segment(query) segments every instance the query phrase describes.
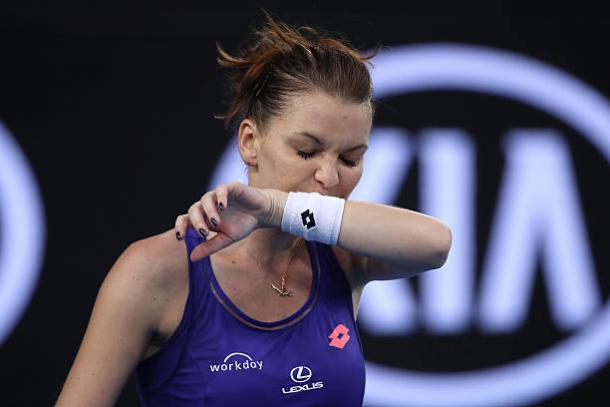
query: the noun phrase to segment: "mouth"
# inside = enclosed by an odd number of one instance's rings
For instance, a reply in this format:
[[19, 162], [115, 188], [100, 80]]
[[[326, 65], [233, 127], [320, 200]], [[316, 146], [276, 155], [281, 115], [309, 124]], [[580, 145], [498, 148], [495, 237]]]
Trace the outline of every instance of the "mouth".
[[328, 193], [329, 192], [313, 191], [319, 193], [320, 195], [327, 196], [342, 198], [344, 198], [340, 196], [340, 195]]
[[314, 190], [306, 189], [297, 189], [293, 190], [296, 192], [300, 192], [313, 193], [314, 192], [319, 194], [323, 196], [327, 196], [336, 197], [344, 199], [347, 199], [342, 196], [338, 194], [335, 194], [318, 190], [312, 189]]

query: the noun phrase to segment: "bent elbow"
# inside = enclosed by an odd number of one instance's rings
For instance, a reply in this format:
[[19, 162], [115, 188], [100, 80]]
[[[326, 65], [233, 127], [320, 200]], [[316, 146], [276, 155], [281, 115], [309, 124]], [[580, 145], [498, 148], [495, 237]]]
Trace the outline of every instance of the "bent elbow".
[[441, 230], [438, 237], [436, 247], [435, 254], [435, 258], [433, 268], [439, 268], [443, 266], [446, 262], [449, 254], [452, 242], [452, 234], [451, 230], [448, 226], [441, 222]]

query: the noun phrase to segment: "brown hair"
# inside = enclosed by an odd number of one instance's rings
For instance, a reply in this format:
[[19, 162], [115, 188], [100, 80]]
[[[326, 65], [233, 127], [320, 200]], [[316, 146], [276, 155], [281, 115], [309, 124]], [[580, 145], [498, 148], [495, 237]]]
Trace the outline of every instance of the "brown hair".
[[322, 29], [305, 26], [296, 28], [271, 17], [266, 11], [262, 10], [265, 16], [266, 22], [262, 28], [255, 29], [250, 43], [234, 55], [230, 55], [217, 43], [218, 56], [217, 61], [223, 67], [229, 69], [229, 89], [231, 100], [228, 110], [225, 114], [215, 115], [215, 118], [224, 120], [226, 127], [234, 131], [243, 118], [250, 117], [263, 130], [269, 118], [280, 114], [291, 96], [319, 90], [355, 103], [369, 103], [373, 114], [375, 107], [372, 97], [372, 82], [366, 63], [377, 54], [381, 47], [377, 46], [371, 55], [364, 56], [346, 40], [340, 37], [330, 35]]

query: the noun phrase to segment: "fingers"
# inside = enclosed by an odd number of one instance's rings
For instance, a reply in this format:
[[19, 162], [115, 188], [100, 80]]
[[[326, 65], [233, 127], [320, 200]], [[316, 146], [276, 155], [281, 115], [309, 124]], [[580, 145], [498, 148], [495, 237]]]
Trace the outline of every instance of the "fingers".
[[216, 252], [233, 243], [233, 241], [227, 236], [221, 233], [217, 233], [214, 237], [195, 247], [192, 251], [190, 257], [191, 261], [195, 262], [204, 258]]
[[216, 230], [220, 223], [221, 223], [221, 219], [217, 203], [216, 191], [210, 191], [203, 196], [200, 201], [202, 207], [206, 216], [209, 221], [209, 225], [211, 225], [211, 229]]
[[226, 184], [222, 184], [217, 187], [216, 192], [216, 203], [221, 213], [228, 208], [228, 189]]
[[238, 182], [231, 182], [231, 183], [219, 185], [215, 190], [210, 191], [203, 195], [199, 202], [194, 203], [189, 209], [187, 214], [179, 216], [176, 220], [175, 228], [176, 232], [176, 237], [179, 241], [184, 237], [188, 228], [192, 226], [204, 237], [208, 235], [211, 229], [216, 231], [222, 221], [221, 218], [222, 212], [226, 210], [228, 206], [228, 201], [229, 189], [233, 190], [238, 189], [244, 185]]
[[187, 229], [192, 226], [189, 216], [186, 214], [182, 214], [177, 217], [175, 223], [175, 227], [176, 237], [178, 240], [182, 240], [186, 234]]
[[201, 202], [196, 202], [189, 208], [188, 212], [188, 216], [193, 226], [202, 236], [207, 237], [212, 226], [205, 214], [202, 207]]

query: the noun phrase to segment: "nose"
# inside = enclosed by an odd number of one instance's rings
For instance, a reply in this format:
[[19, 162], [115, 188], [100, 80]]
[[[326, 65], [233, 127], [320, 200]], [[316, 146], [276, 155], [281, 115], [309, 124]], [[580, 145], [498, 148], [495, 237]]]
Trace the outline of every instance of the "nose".
[[339, 182], [339, 177], [337, 165], [324, 160], [319, 166], [316, 170], [314, 176], [315, 179], [322, 184], [325, 189], [329, 189], [335, 187]]

